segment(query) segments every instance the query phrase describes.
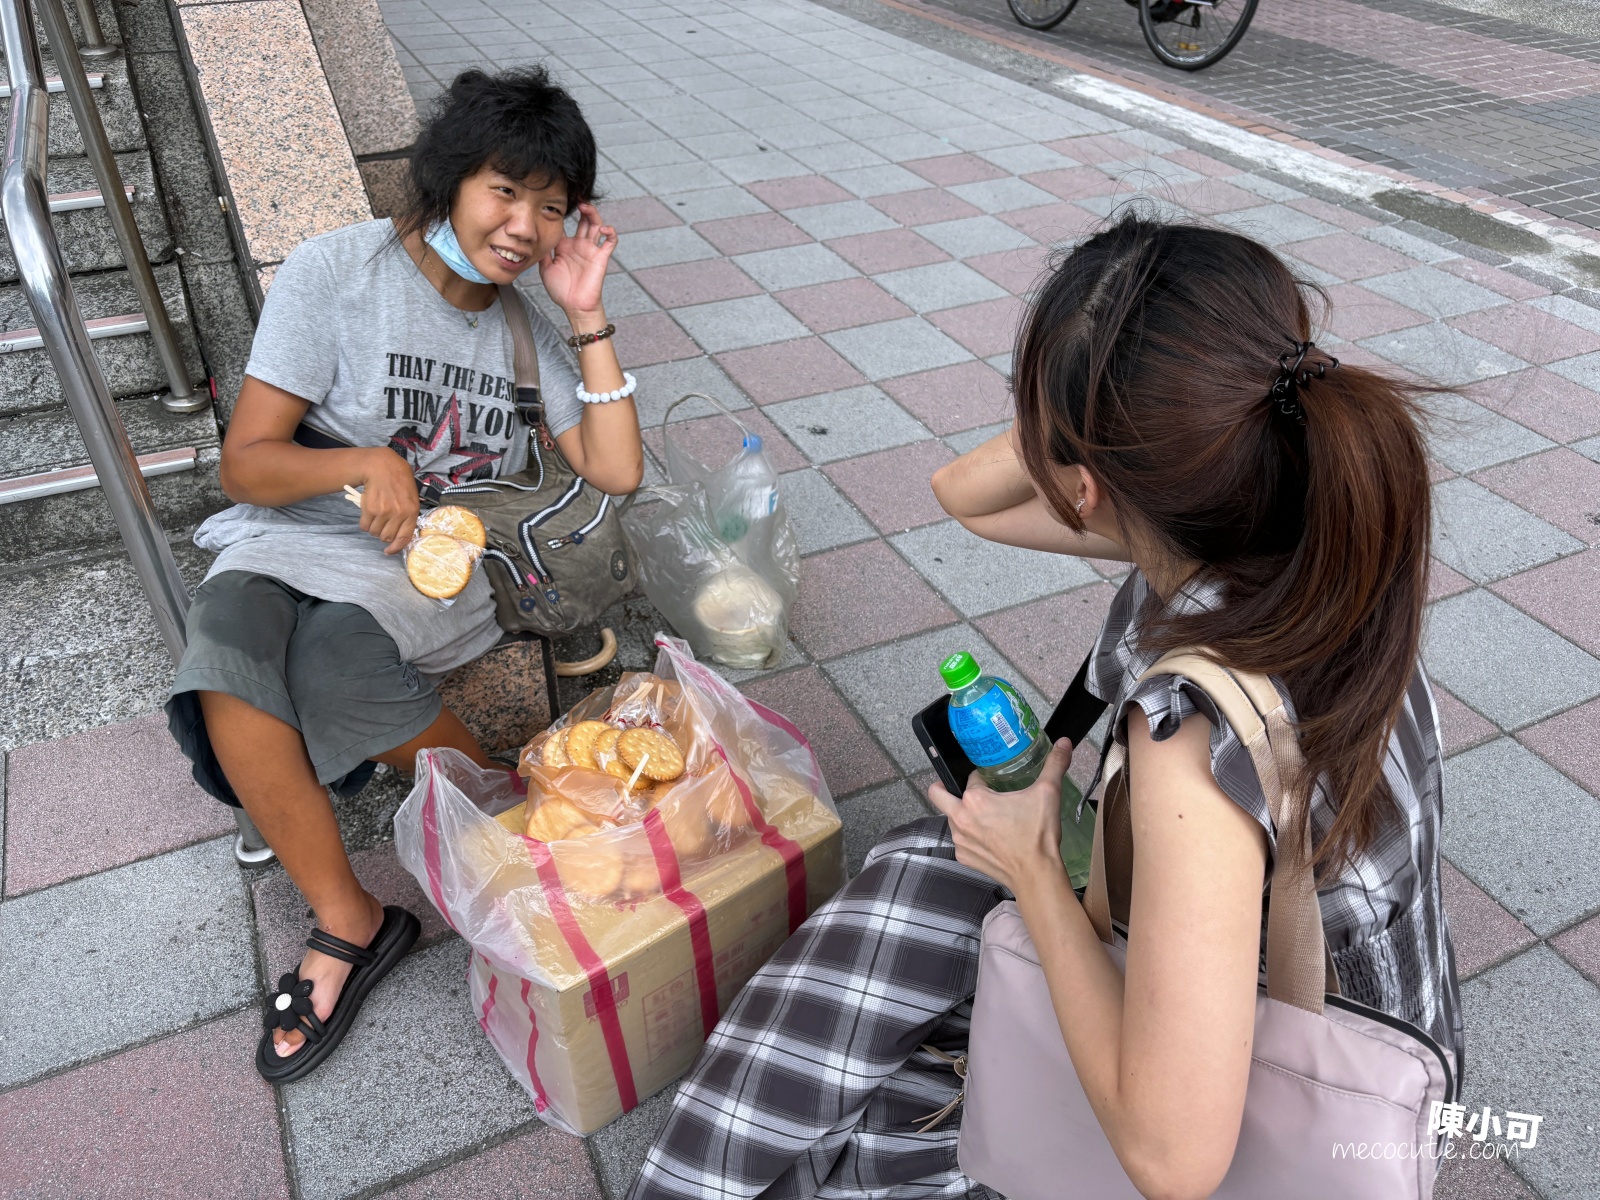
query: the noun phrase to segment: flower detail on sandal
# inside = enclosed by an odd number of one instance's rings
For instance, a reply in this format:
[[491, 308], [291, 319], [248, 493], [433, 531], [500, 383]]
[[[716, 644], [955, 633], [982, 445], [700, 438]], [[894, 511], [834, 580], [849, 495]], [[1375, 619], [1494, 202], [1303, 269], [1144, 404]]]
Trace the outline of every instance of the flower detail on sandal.
[[276, 1029], [286, 1032], [294, 1032], [300, 1029], [302, 1018], [312, 1013], [311, 995], [314, 987], [314, 980], [299, 980], [297, 973], [291, 972], [281, 976], [277, 989], [269, 998], [264, 1010], [264, 1028], [269, 1031]]

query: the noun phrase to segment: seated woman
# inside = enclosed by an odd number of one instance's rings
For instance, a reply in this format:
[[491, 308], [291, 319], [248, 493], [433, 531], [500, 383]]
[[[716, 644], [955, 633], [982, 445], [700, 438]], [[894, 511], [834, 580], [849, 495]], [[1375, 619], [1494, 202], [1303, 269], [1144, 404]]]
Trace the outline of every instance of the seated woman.
[[[317, 916], [307, 955], [269, 1000], [256, 1066], [273, 1083], [304, 1076], [338, 1044], [366, 993], [417, 938], [415, 916], [380, 904], [353, 875], [326, 789], [353, 795], [381, 762], [408, 770], [421, 747], [452, 747], [487, 765], [476, 739], [442, 703], [432, 681], [488, 650], [500, 637], [491, 592], [481, 570], [448, 607], [413, 588], [400, 556], [417, 525], [420, 483], [445, 485], [516, 472], [526, 464], [531, 430], [514, 407], [513, 341], [497, 286], [523, 283], [531, 266], [577, 336], [607, 329], [601, 286], [617, 237], [591, 204], [596, 170], [595, 141], [575, 101], [540, 69], [459, 75], [422, 133], [411, 162], [411, 205], [398, 219], [368, 221], [312, 238], [284, 260], [271, 284], [222, 451], [221, 484], [237, 504], [201, 525], [196, 544], [220, 552], [189, 611], [188, 643], [167, 704], [170, 725], [206, 792], [247, 812]], [[584, 343], [575, 370], [561, 333], [525, 299], [537, 344], [548, 430], [575, 471], [603, 493], [630, 494], [642, 479], [642, 447], [634, 402], [607, 394], [630, 391], [608, 338]], [[347, 484], [363, 490], [359, 510], [341, 493]], [[576, 210], [575, 234], [563, 223]]]
[[[1106, 1138], [1143, 1195], [1207, 1197], [1227, 1173], [1240, 1130], [1252, 1045], [1264, 909], [1276, 835], [1250, 756], [1203, 691], [1181, 676], [1138, 677], [1167, 649], [1210, 646], [1227, 666], [1271, 675], [1290, 703], [1312, 783], [1309, 811], [1323, 925], [1343, 994], [1419, 1026], [1462, 1061], [1463, 1035], [1452, 946], [1440, 894], [1441, 758], [1436, 708], [1417, 658], [1429, 560], [1429, 493], [1424, 447], [1404, 385], [1309, 346], [1311, 319], [1302, 288], [1270, 250], [1235, 233], [1128, 217], [1068, 253], [1042, 285], [1018, 342], [1015, 427], [942, 468], [932, 482], [942, 505], [975, 534], [1019, 547], [1133, 562], [1092, 650], [1089, 689], [1110, 703], [1112, 735], [1130, 755], [1134, 860], [1125, 976], [1105, 954], [1059, 859], [1059, 785], [1074, 748], [1057, 744], [1034, 787], [997, 796], [974, 777], [959, 800], [936, 783], [928, 799], [943, 815], [897, 829], [871, 853], [863, 872], [814, 916], [738, 996], [680, 1089], [631, 1200], [715, 1196], [994, 1197], [956, 1166], [960, 1085], [948, 1063], [965, 1050], [983, 918], [1009, 890], [1039, 951], [1066, 1048]], [[1303, 354], [1298, 410], [1268, 396], [1286, 364]]]

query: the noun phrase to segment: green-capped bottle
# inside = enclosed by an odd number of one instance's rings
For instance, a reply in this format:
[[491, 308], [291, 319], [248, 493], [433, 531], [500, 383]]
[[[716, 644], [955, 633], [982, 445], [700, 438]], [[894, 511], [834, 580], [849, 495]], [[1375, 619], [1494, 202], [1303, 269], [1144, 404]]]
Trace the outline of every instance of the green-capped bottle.
[[[973, 656], [962, 650], [940, 664], [940, 674], [950, 692], [948, 715], [950, 730], [986, 785], [996, 792], [1023, 790], [1035, 781], [1051, 747], [1027, 701], [1007, 680], [982, 674]], [[1073, 886], [1081, 889], [1088, 881], [1094, 812], [1087, 804], [1080, 806], [1081, 793], [1070, 778], [1063, 776], [1061, 793], [1062, 815], [1061, 854]]]

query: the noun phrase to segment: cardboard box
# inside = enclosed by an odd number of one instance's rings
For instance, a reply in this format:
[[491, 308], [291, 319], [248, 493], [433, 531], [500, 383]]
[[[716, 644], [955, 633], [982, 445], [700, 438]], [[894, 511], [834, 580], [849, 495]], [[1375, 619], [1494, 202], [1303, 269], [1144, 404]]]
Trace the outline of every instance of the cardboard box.
[[[667, 865], [664, 892], [635, 904], [587, 904], [565, 901], [559, 857], [543, 844], [523, 840], [544, 893], [530, 922], [542, 980], [528, 980], [474, 951], [469, 977], [474, 1008], [491, 1043], [531, 1096], [544, 1119], [578, 1134], [593, 1133], [678, 1077], [691, 1065], [718, 1018], [745, 982], [812, 911], [844, 884], [842, 831], [838, 816], [811, 796], [796, 796], [765, 804], [768, 827], [677, 883]], [[496, 818], [508, 829], [520, 834], [524, 815], [520, 805]], [[518, 907], [509, 895], [503, 902], [509, 911]]]

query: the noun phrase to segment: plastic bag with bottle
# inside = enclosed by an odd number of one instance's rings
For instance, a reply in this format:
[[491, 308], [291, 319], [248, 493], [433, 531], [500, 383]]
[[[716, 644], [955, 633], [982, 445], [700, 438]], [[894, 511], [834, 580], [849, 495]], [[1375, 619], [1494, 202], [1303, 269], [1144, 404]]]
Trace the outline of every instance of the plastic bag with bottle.
[[[670, 405], [662, 420], [668, 484], [642, 489], [621, 522], [636, 557], [641, 585], [652, 603], [690, 643], [697, 654], [733, 668], [759, 668], [776, 664], [787, 642], [787, 617], [798, 593], [799, 549], [778, 489], [777, 474], [763, 451], [762, 440], [714, 398], [691, 392]], [[708, 401], [738, 427], [743, 437], [738, 454], [719, 468], [706, 467], [671, 438], [667, 423], [673, 410], [690, 398]]]

